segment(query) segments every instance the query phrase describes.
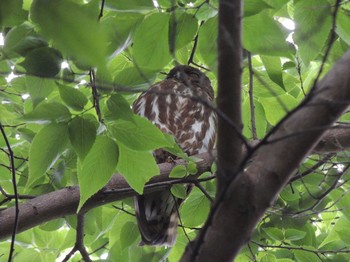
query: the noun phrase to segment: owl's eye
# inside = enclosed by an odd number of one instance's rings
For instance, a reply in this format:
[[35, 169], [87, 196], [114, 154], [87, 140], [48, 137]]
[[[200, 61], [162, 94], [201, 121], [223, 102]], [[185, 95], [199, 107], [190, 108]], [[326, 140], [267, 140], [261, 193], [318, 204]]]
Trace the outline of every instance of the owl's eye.
[[189, 75], [190, 77], [199, 78], [200, 75], [196, 72], [190, 72]]

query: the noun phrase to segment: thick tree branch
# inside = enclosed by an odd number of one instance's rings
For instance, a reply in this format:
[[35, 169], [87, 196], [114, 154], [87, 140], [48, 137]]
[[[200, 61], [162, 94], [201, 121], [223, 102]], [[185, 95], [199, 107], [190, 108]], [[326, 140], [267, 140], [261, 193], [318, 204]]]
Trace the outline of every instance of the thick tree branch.
[[[39, 196], [24, 203], [19, 206], [19, 217], [17, 231], [19, 233], [48, 221], [68, 215], [75, 214], [79, 203], [80, 192], [78, 186], [73, 186], [43, 195]], [[114, 175], [107, 185], [99, 192], [89, 199], [83, 207], [81, 212], [85, 212], [95, 207], [136, 195], [137, 193], [130, 187], [122, 176], [118, 175]], [[163, 163], [158, 165], [160, 170], [160, 175], [151, 179], [149, 183], [145, 186], [144, 193], [148, 193], [168, 187], [172, 184], [181, 182], [181, 179], [169, 179], [168, 175], [175, 165], [185, 164], [185, 160], [176, 160], [175, 163]], [[0, 212], [0, 239], [7, 238], [12, 235], [14, 221], [15, 221], [16, 210], [14, 206]], [[195, 156], [203, 160], [197, 162], [198, 174], [209, 170], [214, 159], [213, 153], [205, 153]], [[189, 182], [197, 177], [193, 176], [190, 178], [184, 179], [183, 183]]]
[[322, 137], [322, 138], [313, 150], [314, 152], [319, 153], [332, 153], [339, 152], [345, 150], [349, 150], [350, 148], [350, 125], [339, 125], [333, 127], [325, 132], [325, 133]]
[[[242, 67], [241, 62], [242, 58], [241, 35], [241, 0], [221, 0], [219, 3], [219, 21], [218, 56], [218, 91], [217, 100], [218, 110], [225, 114], [229, 120], [233, 122], [238, 132], [242, 133], [241, 104], [241, 75]], [[243, 142], [240, 134], [232, 132], [232, 128], [225, 119], [218, 118], [218, 139], [217, 143], [218, 159], [217, 165], [218, 169], [217, 175], [218, 177], [218, 187], [219, 191], [225, 183], [236, 175], [242, 159], [242, 146]]]
[[[271, 205], [290, 178], [294, 171], [319, 140], [324, 132], [329, 128], [346, 109], [350, 101], [350, 50], [337, 62], [333, 68], [317, 85], [313, 92], [292, 112], [284, 119], [279, 124], [256, 149], [255, 153], [248, 166], [234, 180], [229, 183], [223, 193], [217, 197], [210, 215], [211, 221], [204, 226], [198, 235], [204, 235], [204, 239], [197, 238], [193, 244], [188, 246], [181, 261], [232, 261], [239, 251], [248, 241], [256, 225], [265, 212]], [[200, 250], [192, 248], [200, 241]], [[193, 260], [193, 250], [197, 251], [197, 254]]]

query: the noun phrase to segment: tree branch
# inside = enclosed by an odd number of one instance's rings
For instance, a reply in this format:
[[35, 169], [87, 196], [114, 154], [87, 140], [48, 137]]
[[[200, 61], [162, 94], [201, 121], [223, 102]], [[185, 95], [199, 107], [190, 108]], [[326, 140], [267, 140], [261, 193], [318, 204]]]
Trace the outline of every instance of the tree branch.
[[[80, 192], [78, 186], [73, 186], [39, 196], [24, 203], [19, 206], [19, 212], [17, 232], [18, 233], [54, 219], [73, 214], [75, 214], [79, 203]], [[88, 200], [81, 210], [84, 213], [91, 209], [108, 203], [137, 195], [137, 193], [130, 187], [122, 176], [115, 174], [105, 187]], [[184, 183], [195, 182], [197, 176], [193, 176], [182, 179], [169, 179], [168, 175], [175, 165], [183, 165], [187, 163], [183, 160], [179, 159], [172, 163], [163, 163], [158, 165], [160, 171], [160, 175], [152, 178], [146, 185], [144, 189], [144, 193], [148, 193], [163, 189], [168, 187], [175, 183]], [[11, 207], [0, 212], [0, 239], [7, 238], [12, 235], [13, 229], [13, 222], [16, 216], [15, 207]], [[198, 175], [206, 171], [210, 170], [210, 168], [215, 156], [211, 153], [206, 153], [195, 156], [202, 160], [197, 163]]]
[[[228, 183], [226, 188], [216, 199], [213, 207], [209, 216], [210, 220], [200, 231], [199, 235], [204, 235], [203, 241], [197, 237], [194, 244], [188, 246], [181, 261], [231, 261], [248, 241], [256, 225], [265, 212], [271, 205], [290, 178], [290, 177], [306, 156], [313, 148], [327, 128], [330, 128], [337, 119], [346, 109], [350, 101], [350, 51], [348, 51], [336, 64], [330, 72], [318, 83], [313, 92], [274, 129], [257, 147], [249, 165], [232, 181]], [[194, 245], [200, 241], [200, 248], [195, 260], [191, 260]], [[275, 143], [268, 143], [271, 139]], [[221, 245], [225, 243], [229, 245]]]
[[218, 193], [224, 184], [225, 184], [237, 174], [242, 158], [242, 146], [243, 142], [241, 136], [238, 135], [242, 133], [241, 94], [241, 75], [242, 67], [241, 62], [242, 58], [241, 35], [242, 12], [241, 11], [241, 0], [221, 0], [219, 3], [219, 19], [218, 58], [218, 89], [217, 102], [218, 110], [228, 117], [227, 118], [233, 122], [239, 134], [233, 133], [231, 128], [225, 120], [221, 118], [218, 119], [218, 130], [217, 135], [218, 139], [217, 144], [218, 158], [217, 162], [218, 170], [217, 174], [218, 178]]

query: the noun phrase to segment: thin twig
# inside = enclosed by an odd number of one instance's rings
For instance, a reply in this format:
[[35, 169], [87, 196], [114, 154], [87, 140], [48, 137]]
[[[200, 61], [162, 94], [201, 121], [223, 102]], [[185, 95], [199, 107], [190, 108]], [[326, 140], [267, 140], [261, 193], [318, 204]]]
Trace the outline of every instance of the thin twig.
[[66, 262], [78, 251], [79, 251], [82, 257], [85, 262], [89, 262], [92, 261], [89, 256], [89, 254], [86, 249], [84, 245], [84, 230], [85, 214], [78, 214], [77, 217], [76, 239], [76, 242], [73, 248], [66, 256], [62, 261], [62, 262]]
[[104, 7], [105, 3], [105, 0], [102, 0], [100, 10], [100, 11], [98, 18], [98, 22], [103, 16]]
[[95, 80], [95, 74], [93, 69], [90, 69], [89, 73], [90, 79], [90, 84], [92, 89], [93, 103], [93, 104], [95, 108], [96, 113], [98, 117], [99, 122], [102, 123], [103, 123], [103, 120], [101, 111], [99, 103], [99, 96]]
[[256, 126], [255, 121], [255, 106], [254, 102], [253, 85], [253, 79], [254, 73], [252, 63], [251, 54], [252, 53], [248, 52], [248, 56], [249, 74], [249, 93], [250, 109], [250, 113], [252, 133], [252, 137], [255, 141], [257, 138]]
[[9, 157], [12, 176], [12, 182], [14, 191], [15, 207], [15, 217], [14, 221], [13, 230], [11, 241], [10, 250], [9, 254], [8, 259], [9, 262], [13, 260], [12, 259], [14, 251], [14, 247], [17, 229], [18, 224], [19, 212], [19, 204], [17, 187], [16, 176], [14, 160], [14, 155], [10, 144], [4, 129], [1, 122], [0, 123], [0, 130], [7, 147], [8, 151], [8, 157]]

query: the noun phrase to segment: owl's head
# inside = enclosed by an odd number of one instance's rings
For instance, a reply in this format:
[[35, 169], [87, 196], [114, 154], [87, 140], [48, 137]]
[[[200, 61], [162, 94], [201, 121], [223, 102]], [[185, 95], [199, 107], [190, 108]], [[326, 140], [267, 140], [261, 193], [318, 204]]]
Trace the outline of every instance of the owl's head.
[[203, 89], [206, 93], [208, 93], [211, 98], [215, 97], [214, 96], [213, 87], [212, 89], [211, 83], [209, 79], [206, 75], [196, 68], [186, 65], [179, 65], [175, 67], [168, 73], [166, 79], [174, 79], [184, 84], [189, 87], [195, 87], [195, 88], [199, 87]]

